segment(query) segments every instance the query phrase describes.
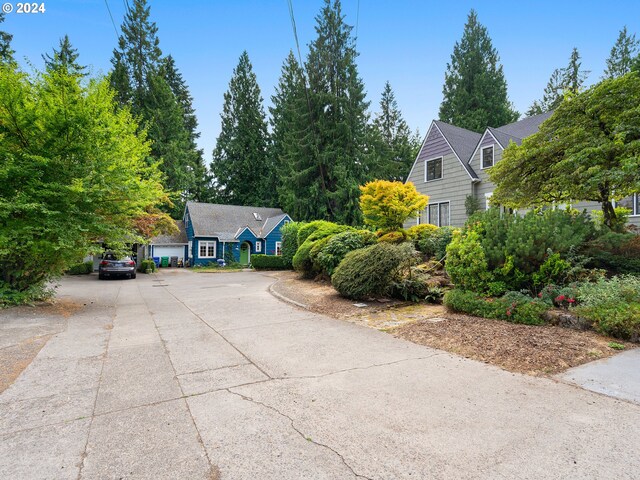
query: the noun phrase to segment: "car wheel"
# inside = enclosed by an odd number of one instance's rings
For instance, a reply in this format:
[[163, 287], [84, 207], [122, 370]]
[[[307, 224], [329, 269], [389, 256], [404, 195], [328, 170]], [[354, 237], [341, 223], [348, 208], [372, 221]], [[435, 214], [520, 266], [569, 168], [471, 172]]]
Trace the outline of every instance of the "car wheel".
[[101, 273], [100, 272], [98, 276], [99, 280], [104, 280], [105, 278], [105, 276]]
[[136, 278], [136, 274], [134, 273], [135, 274], [131, 274], [130, 278], [133, 279], [134, 279]]

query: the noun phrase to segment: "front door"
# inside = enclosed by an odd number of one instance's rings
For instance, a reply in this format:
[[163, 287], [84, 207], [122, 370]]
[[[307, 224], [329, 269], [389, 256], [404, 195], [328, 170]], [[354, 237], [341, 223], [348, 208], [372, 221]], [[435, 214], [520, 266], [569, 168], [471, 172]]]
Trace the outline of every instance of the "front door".
[[246, 242], [245, 242], [241, 244], [240, 251], [240, 264], [245, 265], [249, 265], [250, 259], [250, 245]]

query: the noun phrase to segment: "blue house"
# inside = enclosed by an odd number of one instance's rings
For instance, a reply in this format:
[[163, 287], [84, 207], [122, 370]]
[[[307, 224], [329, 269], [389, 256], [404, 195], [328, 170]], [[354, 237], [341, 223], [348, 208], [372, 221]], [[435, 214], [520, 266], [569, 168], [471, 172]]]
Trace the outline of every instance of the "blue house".
[[190, 265], [206, 265], [219, 259], [232, 259], [244, 265], [250, 265], [252, 254], [281, 255], [281, 227], [291, 221], [290, 217], [279, 208], [252, 207], [191, 202], [187, 202], [183, 219], [187, 238], [187, 257]]

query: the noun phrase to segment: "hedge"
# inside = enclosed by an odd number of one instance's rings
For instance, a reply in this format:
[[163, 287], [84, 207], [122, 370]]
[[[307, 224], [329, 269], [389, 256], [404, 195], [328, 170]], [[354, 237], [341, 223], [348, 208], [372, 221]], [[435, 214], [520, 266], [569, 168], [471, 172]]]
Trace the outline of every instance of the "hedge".
[[93, 262], [89, 261], [71, 266], [67, 272], [70, 275], [80, 275], [89, 274], [93, 272]]
[[256, 254], [251, 256], [251, 264], [254, 269], [259, 270], [281, 270], [290, 268], [285, 259], [281, 256], [271, 255]]

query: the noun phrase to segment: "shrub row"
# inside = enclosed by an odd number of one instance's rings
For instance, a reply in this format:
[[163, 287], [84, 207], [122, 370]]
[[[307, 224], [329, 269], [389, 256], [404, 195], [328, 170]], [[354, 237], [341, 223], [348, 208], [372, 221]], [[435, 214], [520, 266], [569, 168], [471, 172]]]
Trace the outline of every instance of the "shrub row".
[[139, 267], [139, 271], [143, 273], [147, 273], [147, 271], [155, 272], [156, 271], [156, 267], [155, 262], [151, 259], [146, 259], [142, 261], [141, 260]]
[[255, 254], [251, 256], [251, 263], [252, 267], [258, 270], [281, 270], [290, 268], [285, 258], [282, 256]]
[[88, 261], [82, 263], [71, 266], [67, 272], [70, 275], [80, 275], [89, 274], [93, 272], [93, 261]]

